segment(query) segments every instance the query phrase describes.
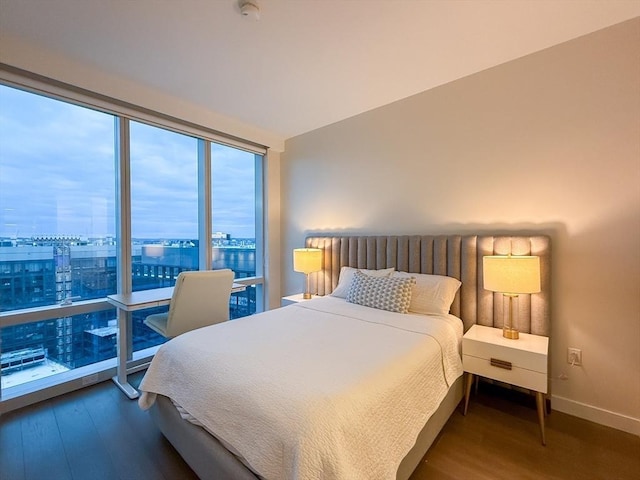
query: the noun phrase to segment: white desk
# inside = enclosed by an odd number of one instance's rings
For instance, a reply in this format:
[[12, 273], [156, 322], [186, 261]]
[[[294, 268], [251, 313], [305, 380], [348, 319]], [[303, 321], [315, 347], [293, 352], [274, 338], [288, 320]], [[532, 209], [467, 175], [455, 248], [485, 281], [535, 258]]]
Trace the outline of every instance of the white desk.
[[[135, 388], [128, 383], [127, 374], [127, 366], [128, 354], [127, 350], [128, 340], [128, 327], [131, 316], [129, 312], [161, 306], [169, 305], [173, 293], [174, 287], [161, 288], [139, 291], [123, 294], [115, 294], [107, 296], [107, 301], [117, 308], [117, 321], [118, 325], [117, 344], [117, 354], [116, 358], [117, 374], [112, 379], [117, 386], [131, 399], [138, 398], [139, 394]], [[231, 293], [237, 293], [245, 290], [247, 286], [237, 283], [233, 283]]]

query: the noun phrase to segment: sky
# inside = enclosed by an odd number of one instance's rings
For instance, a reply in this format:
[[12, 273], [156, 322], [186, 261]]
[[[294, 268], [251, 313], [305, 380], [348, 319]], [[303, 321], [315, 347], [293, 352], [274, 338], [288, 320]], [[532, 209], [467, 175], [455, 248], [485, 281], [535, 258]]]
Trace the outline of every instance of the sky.
[[[87, 237], [115, 236], [115, 169], [114, 116], [0, 85], [0, 237], [22, 237], [60, 235]], [[170, 239], [196, 239], [198, 232], [197, 217], [197, 139], [136, 122], [131, 122], [131, 197], [132, 237], [137, 238]], [[229, 233], [234, 238], [255, 238], [255, 205], [254, 154], [218, 144], [212, 144], [213, 231]]]

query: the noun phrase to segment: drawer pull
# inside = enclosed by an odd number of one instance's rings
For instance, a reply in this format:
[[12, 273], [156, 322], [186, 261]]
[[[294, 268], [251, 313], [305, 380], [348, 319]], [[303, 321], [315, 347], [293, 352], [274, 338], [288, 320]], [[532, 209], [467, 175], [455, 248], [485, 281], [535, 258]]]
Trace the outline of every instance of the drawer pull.
[[502, 368], [507, 370], [511, 370], [512, 368], [512, 363], [510, 362], [494, 358], [490, 358], [490, 364], [495, 367]]

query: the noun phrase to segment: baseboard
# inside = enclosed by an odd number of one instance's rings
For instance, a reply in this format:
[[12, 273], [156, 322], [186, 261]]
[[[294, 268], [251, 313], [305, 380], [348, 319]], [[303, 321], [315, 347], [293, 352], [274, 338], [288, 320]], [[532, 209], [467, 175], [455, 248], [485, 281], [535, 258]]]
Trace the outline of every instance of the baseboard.
[[640, 436], [640, 419], [635, 418], [624, 415], [558, 396], [552, 395], [551, 398], [552, 409], [610, 427]]

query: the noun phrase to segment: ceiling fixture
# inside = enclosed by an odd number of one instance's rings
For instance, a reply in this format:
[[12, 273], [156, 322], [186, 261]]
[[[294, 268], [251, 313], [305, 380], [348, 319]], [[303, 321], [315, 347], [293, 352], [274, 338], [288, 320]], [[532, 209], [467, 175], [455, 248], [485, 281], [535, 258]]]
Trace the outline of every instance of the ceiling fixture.
[[259, 20], [260, 16], [260, 9], [257, 0], [240, 0], [239, 4], [241, 13], [245, 18], [249, 18], [255, 21]]

